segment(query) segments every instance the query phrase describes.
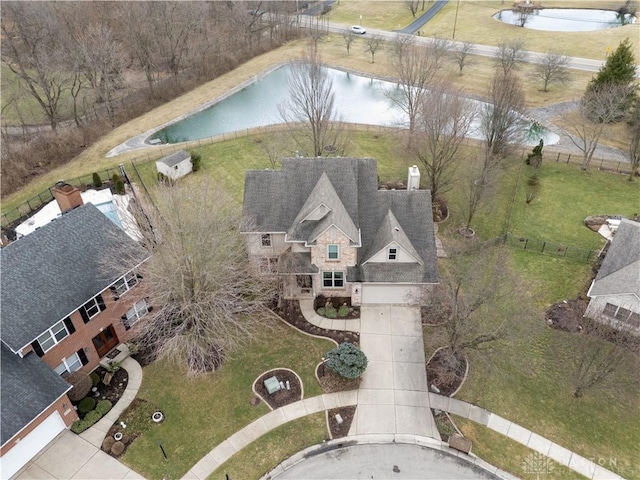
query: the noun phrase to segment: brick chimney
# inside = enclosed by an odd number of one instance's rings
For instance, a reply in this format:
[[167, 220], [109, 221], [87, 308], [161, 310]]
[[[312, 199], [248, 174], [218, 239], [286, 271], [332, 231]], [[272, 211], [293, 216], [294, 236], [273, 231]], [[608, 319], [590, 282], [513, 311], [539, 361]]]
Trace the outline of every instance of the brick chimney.
[[83, 202], [80, 191], [76, 188], [64, 182], [60, 181], [52, 188], [52, 193], [57, 202], [62, 213], [64, 213], [70, 210], [83, 205]]

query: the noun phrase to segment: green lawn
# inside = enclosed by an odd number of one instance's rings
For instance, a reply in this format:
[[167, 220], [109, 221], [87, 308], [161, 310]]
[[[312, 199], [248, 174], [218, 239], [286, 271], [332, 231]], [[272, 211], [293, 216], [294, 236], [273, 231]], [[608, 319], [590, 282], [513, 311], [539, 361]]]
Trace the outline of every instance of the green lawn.
[[454, 421], [459, 428], [464, 431], [465, 436], [473, 442], [472, 452], [484, 460], [494, 465], [500, 465], [502, 469], [511, 473], [524, 480], [539, 480], [543, 478], [550, 478], [566, 480], [581, 479], [586, 478], [570, 469], [559, 464], [550, 459], [538, 457], [538, 453], [502, 435], [487, 428], [457, 416], [453, 416]]
[[[274, 328], [244, 350], [226, 361], [220, 371], [195, 378], [187, 378], [183, 370], [165, 362], [157, 362], [144, 368], [142, 384], [138, 396], [161, 409], [165, 414], [166, 419], [163, 423], [145, 433], [132, 444], [122, 458], [125, 463], [147, 478], [180, 478], [210, 450], [234, 433], [269, 411], [264, 402], [255, 408], [250, 403], [253, 393], [251, 388], [254, 381], [264, 371], [279, 367], [291, 368], [302, 377], [305, 399], [322, 393], [314, 375], [314, 367], [322, 356], [334, 346], [331, 342], [306, 336], [281, 323], [277, 323]], [[161, 440], [168, 457], [166, 462], [156, 443]]]
[[269, 432], [243, 449], [222, 465], [208, 477], [208, 480], [221, 480], [226, 472], [231, 479], [256, 480], [267, 473], [280, 463], [295, 453], [313, 445], [320, 443], [328, 437], [325, 412], [313, 414], [283, 425]]
[[516, 235], [528, 236], [557, 243], [565, 243], [588, 249], [599, 249], [603, 243], [601, 236], [584, 227], [583, 221], [587, 216], [600, 214], [630, 217], [640, 214], [640, 182], [626, 182], [626, 176], [602, 172], [594, 169], [583, 171], [576, 166], [549, 162], [545, 162], [539, 170], [540, 193], [528, 206], [525, 201], [526, 180], [531, 169], [523, 169], [510, 228], [510, 232]]

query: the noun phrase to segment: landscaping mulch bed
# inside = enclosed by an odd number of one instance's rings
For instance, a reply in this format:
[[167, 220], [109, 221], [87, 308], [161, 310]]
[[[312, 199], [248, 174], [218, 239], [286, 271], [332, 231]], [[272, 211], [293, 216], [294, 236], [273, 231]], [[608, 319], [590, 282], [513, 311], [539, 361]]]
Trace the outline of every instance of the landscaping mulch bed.
[[[317, 369], [316, 374], [319, 380], [320, 385], [324, 393], [331, 393], [341, 391], [357, 390], [361, 379], [347, 379], [340, 376], [333, 371], [320, 364]], [[347, 436], [356, 410], [356, 406], [349, 406], [328, 410], [328, 423], [332, 439]], [[335, 417], [339, 413], [343, 420], [343, 424], [339, 424]]]
[[298, 300], [284, 299], [281, 302], [281, 306], [274, 311], [286, 322], [304, 332], [311, 334], [330, 338], [339, 343], [348, 342], [359, 346], [359, 333], [343, 331], [329, 330], [320, 328], [313, 325], [308, 322], [303, 315], [300, 309]]
[[317, 368], [316, 374], [319, 380], [320, 385], [324, 393], [330, 393], [344, 391], [354, 390], [358, 389], [360, 383], [360, 379], [347, 379], [339, 375], [321, 364]]
[[545, 317], [548, 324], [555, 329], [571, 332], [577, 332], [582, 330], [583, 322], [583, 315], [589, 302], [584, 299], [571, 299], [573, 300], [563, 301], [553, 304], [545, 313]]
[[[272, 409], [276, 409], [291, 403], [293, 403], [302, 399], [302, 386], [297, 376], [292, 372], [288, 370], [273, 370], [262, 375], [255, 384], [256, 391]], [[289, 382], [290, 389], [282, 389], [270, 395], [264, 385], [264, 380], [276, 375], [277, 380], [284, 383]]]
[[124, 368], [120, 368], [113, 376], [109, 385], [105, 385], [102, 381], [107, 370], [102, 367], [98, 367], [94, 372], [100, 376], [100, 381], [97, 386], [97, 395], [93, 396], [98, 400], [109, 400], [114, 406], [123, 394], [128, 383], [128, 373]]
[[[356, 406], [351, 406], [328, 410], [328, 420], [330, 432], [333, 439], [339, 438], [347, 436], [355, 414]], [[336, 415], [341, 415], [342, 423], [338, 422]]]
[[349, 310], [347, 315], [343, 317], [338, 316], [337, 318], [343, 318], [347, 320], [360, 318], [360, 307], [351, 305], [351, 297], [325, 297], [322, 295], [318, 295], [314, 301], [314, 309], [318, 314], [322, 316], [318, 311], [319, 308], [325, 307], [329, 304], [337, 311], [343, 306], [347, 306]]
[[441, 349], [426, 363], [426, 368], [429, 385], [436, 385], [441, 395], [450, 396], [459, 388], [463, 381], [466, 369], [467, 361], [464, 356], [456, 356], [455, 361], [456, 365], [452, 367], [449, 357], [445, 349]]

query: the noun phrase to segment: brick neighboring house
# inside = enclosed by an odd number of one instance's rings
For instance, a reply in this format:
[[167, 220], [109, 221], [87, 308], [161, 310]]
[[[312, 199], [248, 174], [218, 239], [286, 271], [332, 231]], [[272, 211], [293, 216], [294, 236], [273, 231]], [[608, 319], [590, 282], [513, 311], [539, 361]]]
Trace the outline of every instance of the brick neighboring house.
[[623, 219], [617, 229], [601, 266], [587, 294], [591, 298], [584, 316], [607, 322], [619, 328], [623, 328], [640, 333], [640, 223], [634, 221]]
[[415, 187], [410, 190], [378, 190], [377, 160], [348, 158], [285, 158], [279, 171], [250, 171], [246, 173], [241, 231], [246, 235], [249, 254], [264, 270], [275, 271], [284, 278], [284, 292], [287, 297], [314, 297], [319, 295], [349, 297], [354, 305], [362, 303], [408, 303], [418, 300], [424, 285], [438, 283], [435, 239], [430, 192]]
[[[61, 431], [70, 426], [77, 416], [67, 395], [70, 386], [60, 375], [77, 370], [89, 372], [97, 367], [102, 358], [117, 345], [130, 339], [133, 334], [132, 326], [149, 311], [144, 294], [144, 283], [138, 269], [148, 257], [146, 250], [128, 236], [93, 205], [88, 204], [70, 210], [61, 217], [1, 249], [1, 320], [0, 339], [2, 344], [1, 425], [0, 463], [3, 478], [16, 472]], [[124, 255], [133, 260], [137, 268], [104, 264], [105, 252], [113, 252], [114, 256]]]

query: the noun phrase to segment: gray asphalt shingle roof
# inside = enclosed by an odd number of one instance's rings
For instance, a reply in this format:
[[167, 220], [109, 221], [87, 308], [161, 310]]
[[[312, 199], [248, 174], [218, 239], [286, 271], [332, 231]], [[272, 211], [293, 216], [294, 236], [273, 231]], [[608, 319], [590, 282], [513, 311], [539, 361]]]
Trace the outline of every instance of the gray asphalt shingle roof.
[[181, 150], [162, 158], [157, 161], [163, 163], [169, 167], [173, 167], [176, 165], [189, 158], [191, 158], [191, 155], [188, 151]]
[[[438, 279], [435, 241], [430, 194], [429, 190], [400, 191], [378, 191], [377, 178], [377, 163], [375, 159], [344, 158], [285, 158], [280, 171], [248, 171], [246, 175], [243, 206], [243, 218], [241, 228], [243, 232], [288, 232], [320, 180], [325, 175], [355, 226], [360, 229], [362, 245], [358, 253], [358, 265], [375, 253], [372, 249], [378, 233], [390, 210], [408, 240], [424, 263], [417, 271], [408, 264], [391, 266], [381, 265], [371, 268], [349, 269], [360, 281], [397, 281], [435, 283]], [[379, 280], [379, 272], [387, 268], [388, 277], [383, 280]], [[315, 229], [310, 228], [297, 233], [311, 235]], [[405, 242], [403, 238], [397, 237], [400, 241]], [[402, 271], [407, 275], [403, 278]]]
[[71, 389], [70, 385], [51, 369], [34, 353], [29, 353], [23, 359], [13, 353], [4, 344], [0, 344], [2, 385], [0, 391], [1, 442], [2, 446], [67, 391]]
[[617, 294], [636, 294], [640, 299], [640, 223], [629, 220], [623, 219], [618, 228], [591, 288], [589, 292], [590, 296]]
[[0, 337], [13, 351], [17, 351], [32, 342], [35, 338], [99, 293], [133, 267], [127, 266], [105, 265], [106, 257], [124, 253], [139, 264], [148, 256], [146, 250], [128, 236], [93, 205], [87, 204], [71, 211], [27, 236], [10, 244], [1, 250], [2, 275], [0, 280], [2, 309]]

